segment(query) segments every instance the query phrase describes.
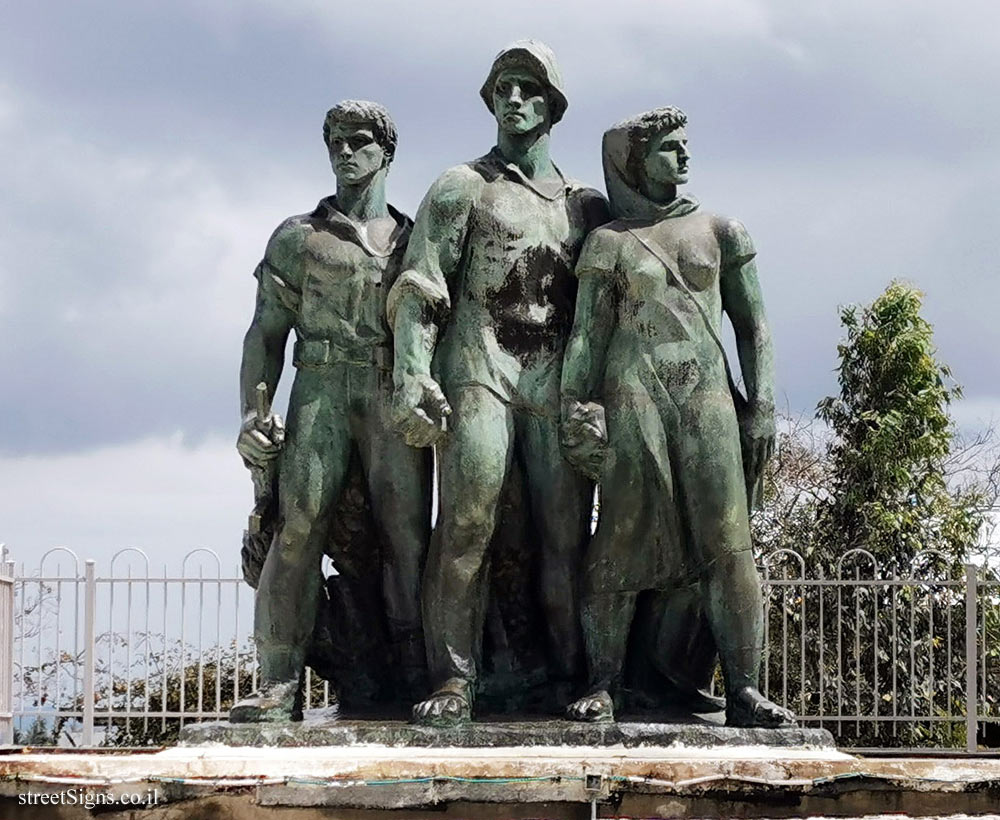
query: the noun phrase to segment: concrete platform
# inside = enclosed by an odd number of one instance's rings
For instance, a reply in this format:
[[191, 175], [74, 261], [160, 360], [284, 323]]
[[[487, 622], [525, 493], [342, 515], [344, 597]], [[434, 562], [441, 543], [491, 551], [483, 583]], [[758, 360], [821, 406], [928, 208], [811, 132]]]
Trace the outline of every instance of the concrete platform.
[[[155, 789], [158, 803], [140, 812], [146, 820], [201, 818], [250, 820], [389, 817], [405, 820], [420, 818], [541, 818], [634, 817], [723, 817], [854, 816], [902, 812], [914, 816], [996, 813], [1000, 808], [1000, 759], [858, 758], [829, 748], [717, 747], [532, 746], [497, 748], [405, 748], [373, 744], [341, 747], [245, 748], [223, 746], [179, 747], [148, 754], [15, 752], [0, 756], [0, 817], [55, 817], [66, 820], [92, 816], [61, 805], [59, 814], [31, 814], [20, 801], [28, 793], [65, 794], [72, 789], [125, 798]], [[135, 805], [100, 815], [107, 820], [124, 820], [137, 810]]]

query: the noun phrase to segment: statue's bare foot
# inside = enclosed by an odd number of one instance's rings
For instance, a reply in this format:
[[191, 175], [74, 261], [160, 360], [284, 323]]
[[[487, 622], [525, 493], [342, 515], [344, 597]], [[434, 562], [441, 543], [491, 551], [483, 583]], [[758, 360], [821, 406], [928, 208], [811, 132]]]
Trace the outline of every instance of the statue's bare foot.
[[297, 721], [302, 720], [302, 708], [299, 700], [300, 686], [299, 679], [295, 680], [263, 684], [257, 692], [234, 705], [230, 712], [230, 723], [238, 723]]
[[568, 718], [576, 721], [595, 722], [610, 722], [614, 720], [614, 707], [612, 698], [606, 690], [598, 690], [575, 701], [568, 706], [566, 712]]
[[412, 716], [413, 722], [425, 725], [445, 727], [466, 723], [471, 720], [471, 702], [470, 687], [467, 682], [459, 679], [450, 679], [425, 700], [418, 703], [413, 707]]
[[754, 687], [745, 687], [737, 692], [733, 697], [727, 699], [726, 718], [726, 726], [743, 727], [776, 728], [797, 725], [792, 712], [768, 700]]

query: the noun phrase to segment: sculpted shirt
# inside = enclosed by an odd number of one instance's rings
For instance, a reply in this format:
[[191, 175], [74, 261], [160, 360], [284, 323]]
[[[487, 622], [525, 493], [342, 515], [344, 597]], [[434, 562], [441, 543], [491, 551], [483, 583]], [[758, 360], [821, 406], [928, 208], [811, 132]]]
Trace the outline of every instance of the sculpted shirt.
[[400, 276], [390, 292], [387, 306], [390, 325], [401, 298], [411, 294], [427, 307], [432, 321], [444, 329], [435, 351], [433, 371], [446, 393], [465, 386], [483, 386], [506, 402], [548, 416], [558, 412], [561, 359], [572, 323], [576, 289], [573, 267], [588, 231], [608, 220], [607, 202], [599, 192], [568, 179], [551, 197], [538, 189], [495, 149], [483, 157], [448, 170], [431, 187], [418, 212]]
[[[595, 292], [580, 302], [597, 313], [586, 317], [592, 326], [612, 327], [602, 372], [594, 372], [592, 355], [569, 355], [563, 367], [563, 398], [585, 401], [601, 396], [608, 398], [616, 392], [650, 391], [653, 395], [669, 394], [671, 402], [683, 402], [696, 388], [731, 395], [721, 351], [714, 337], [722, 336], [723, 296], [730, 278], [739, 278], [756, 254], [751, 239], [741, 223], [697, 209], [697, 204], [692, 201], [655, 224], [638, 220], [617, 220], [598, 229], [587, 239], [576, 269], [582, 288]], [[673, 270], [683, 279], [682, 285], [639, 240], [651, 242], [654, 250], [665, 252]]]
[[269, 240], [264, 258], [255, 271], [264, 299], [275, 301], [294, 314], [294, 326], [297, 338], [295, 358], [296, 367], [318, 366], [332, 362], [373, 363], [376, 351], [391, 349], [391, 334], [385, 318], [385, 296], [398, 273], [412, 224], [408, 217], [389, 205], [389, 212], [397, 224], [386, 247], [375, 247], [359, 225], [337, 210], [335, 196], [321, 200], [314, 212], [290, 217], [281, 224]]

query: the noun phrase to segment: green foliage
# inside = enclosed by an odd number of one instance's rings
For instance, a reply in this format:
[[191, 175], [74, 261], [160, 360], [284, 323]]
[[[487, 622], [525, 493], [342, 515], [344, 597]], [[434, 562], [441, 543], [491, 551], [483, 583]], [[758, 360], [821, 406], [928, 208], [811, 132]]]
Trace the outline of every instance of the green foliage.
[[810, 547], [815, 535], [819, 503], [829, 495], [831, 482], [829, 461], [817, 422], [805, 417], [780, 416], [778, 420], [775, 453], [765, 468], [763, 502], [762, 507], [750, 518], [753, 540], [758, 557], [783, 549], [793, 550], [807, 558], [811, 555]]
[[[780, 418], [776, 452], [765, 474], [764, 506], [751, 521], [756, 548], [770, 579], [810, 578], [812, 585], [776, 585], [766, 587], [767, 650], [761, 683], [781, 702], [803, 715], [852, 715], [855, 719], [824, 722], [845, 746], [964, 746], [965, 633], [964, 563], [976, 550], [985, 507], [995, 498], [1000, 462], [991, 430], [967, 441], [956, 438], [948, 409], [960, 392], [947, 367], [936, 359], [931, 325], [920, 316], [922, 294], [896, 281], [868, 307], [848, 306], [840, 312], [847, 335], [838, 347], [840, 396], [820, 401], [816, 419]], [[987, 649], [1000, 644], [1000, 608], [991, 593], [980, 593], [986, 693], [1000, 689], [1000, 668]], [[869, 719], [910, 715], [931, 719], [900, 722]], [[980, 705], [992, 716], [998, 706], [985, 694]], [[996, 581], [985, 569], [980, 578]]]
[[[101, 745], [119, 747], [167, 745], [176, 743], [181, 726], [180, 713], [196, 713], [200, 711], [229, 711], [235, 700], [235, 683], [238, 678], [240, 698], [252, 692], [254, 656], [251, 648], [238, 646], [234, 641], [228, 645], [209, 648], [200, 659], [185, 651], [179, 644], [152, 658], [156, 673], [149, 678], [148, 690], [145, 678], [136, 676], [131, 680], [120, 674], [114, 674], [110, 697], [105, 689], [97, 706], [98, 712], [111, 707], [119, 716], [131, 706], [134, 717], [116, 717], [104, 721], [98, 720], [97, 725], [106, 729]], [[148, 718], [141, 713], [147, 709], [153, 713], [167, 713], [168, 717]]]
[[42, 716], [37, 716], [28, 729], [24, 731], [14, 730], [13, 744], [33, 747], [56, 745], [58, 740], [58, 731], [49, 725]]
[[937, 360], [932, 327], [920, 314], [922, 293], [902, 283], [894, 281], [872, 304], [862, 309], [854, 305], [841, 309], [841, 320], [848, 334], [838, 347], [840, 395], [820, 401], [817, 416], [831, 426], [834, 438], [829, 447], [830, 476], [829, 495], [818, 504], [818, 535], [839, 552], [852, 547], [864, 547], [881, 559], [906, 564], [921, 550], [936, 548], [957, 562], [966, 558], [983, 524], [981, 493], [975, 489], [950, 490], [944, 466], [951, 452], [954, 430], [948, 411], [948, 404], [961, 393], [947, 366]]

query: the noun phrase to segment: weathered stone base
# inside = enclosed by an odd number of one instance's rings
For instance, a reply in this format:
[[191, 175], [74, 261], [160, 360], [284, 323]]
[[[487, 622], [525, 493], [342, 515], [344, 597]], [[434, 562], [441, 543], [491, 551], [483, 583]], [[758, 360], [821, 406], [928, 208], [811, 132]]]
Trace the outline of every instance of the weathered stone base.
[[564, 720], [504, 721], [478, 721], [452, 728], [420, 726], [400, 721], [311, 720], [308, 712], [304, 721], [272, 724], [232, 724], [227, 721], [188, 725], [181, 731], [180, 745], [191, 746], [210, 743], [247, 747], [350, 746], [361, 744], [379, 744], [391, 747], [438, 748], [447, 747], [478, 748], [562, 746], [591, 747], [621, 746], [625, 748], [686, 746], [694, 747], [748, 746], [759, 745], [780, 748], [834, 748], [833, 738], [827, 730], [811, 728], [756, 729], [727, 727], [711, 721], [697, 720], [673, 723], [626, 722], [589, 724]]
[[174, 748], [151, 754], [79, 753], [12, 753], [0, 756], [0, 817], [81, 820], [94, 816], [80, 805], [28, 806], [21, 801], [28, 792], [67, 795], [70, 790], [123, 797], [157, 790], [159, 804], [141, 810], [125, 805], [100, 810], [105, 820], [298, 820], [367, 820], [378, 817], [414, 820], [521, 818], [588, 818], [593, 807], [598, 817], [787, 817], [812, 815], [853, 816], [890, 813], [925, 816], [995, 813], [1000, 805], [1000, 759], [857, 758], [829, 749], [782, 749], [759, 747], [694, 748], [536, 747], [488, 749], [403, 749], [372, 745], [334, 748]]

